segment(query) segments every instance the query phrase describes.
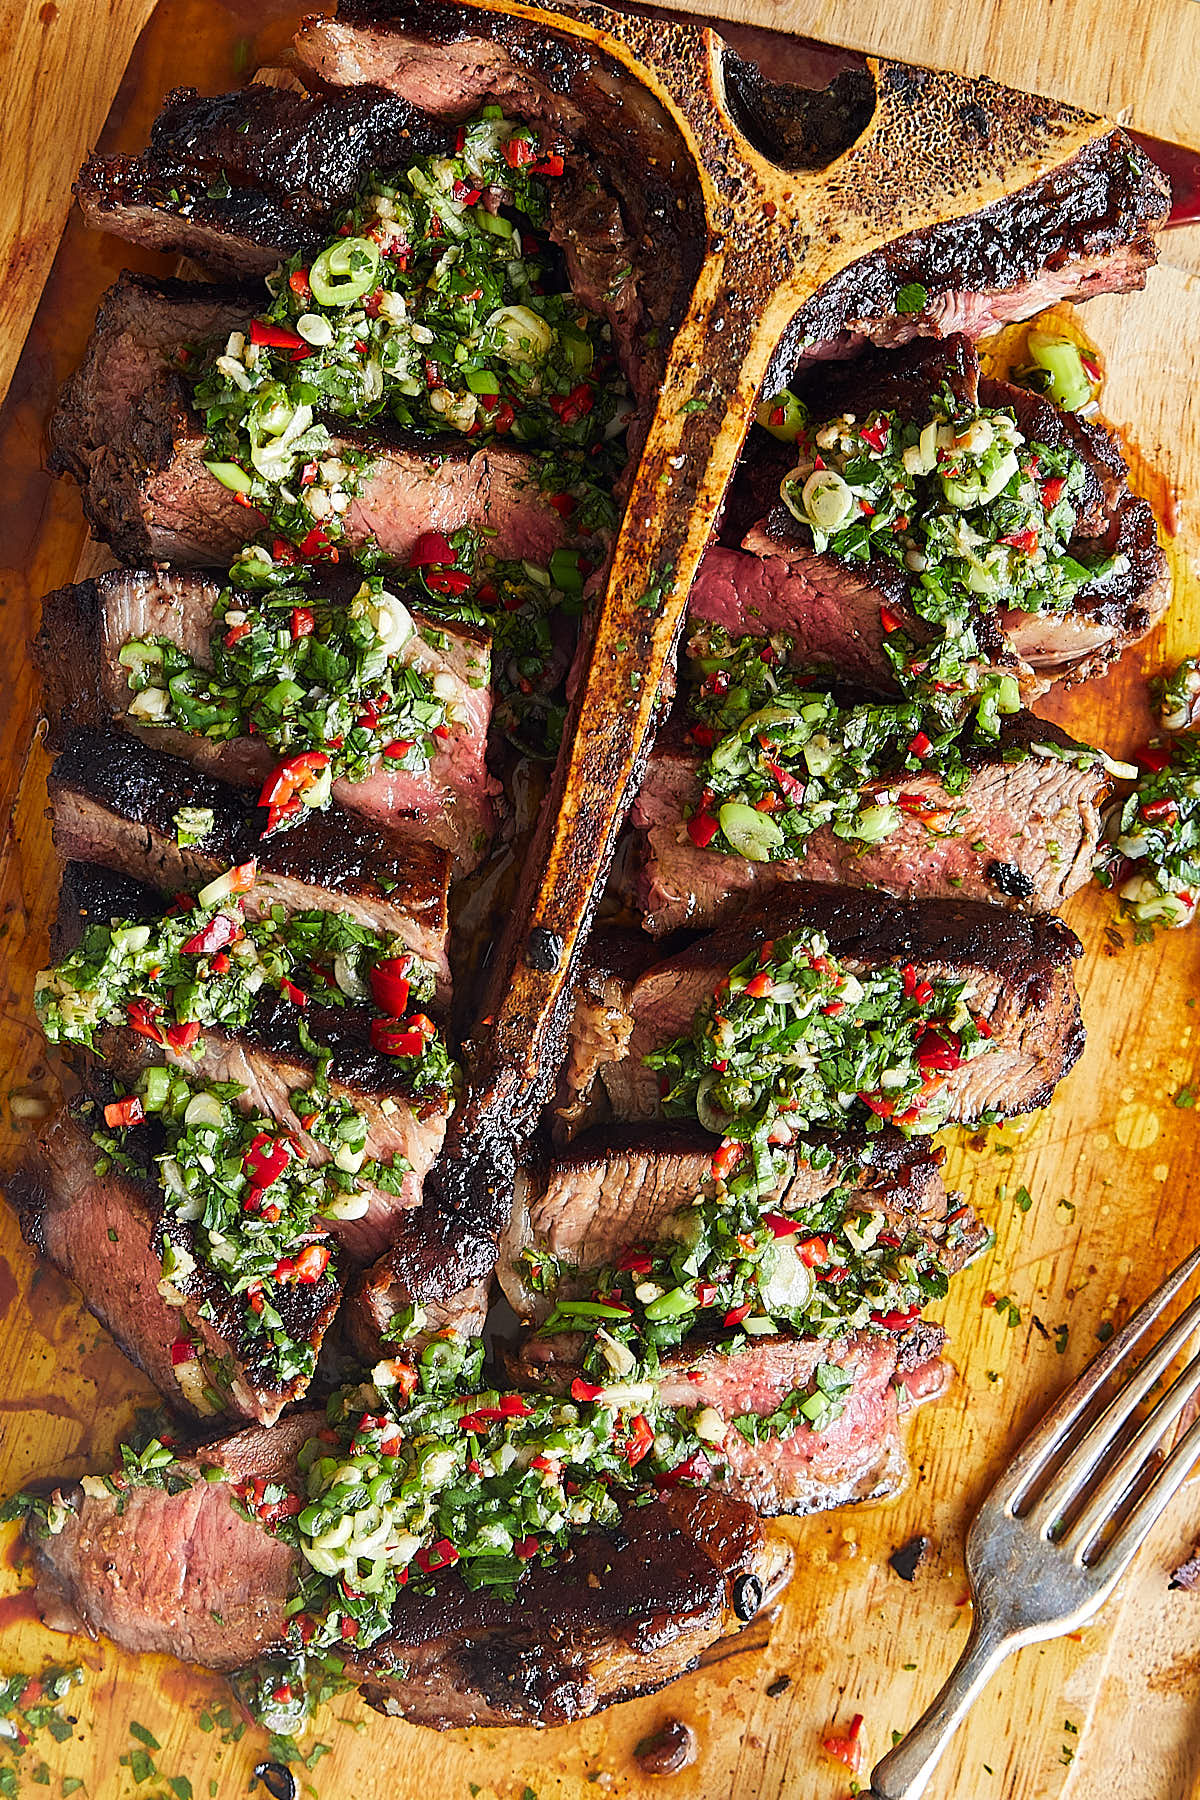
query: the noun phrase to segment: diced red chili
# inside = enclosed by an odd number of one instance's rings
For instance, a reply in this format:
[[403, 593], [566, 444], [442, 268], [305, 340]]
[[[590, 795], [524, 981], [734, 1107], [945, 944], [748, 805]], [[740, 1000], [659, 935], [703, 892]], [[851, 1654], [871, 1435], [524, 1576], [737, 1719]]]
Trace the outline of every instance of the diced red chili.
[[351, 1640], [357, 1637], [359, 1632], [359, 1621], [351, 1616], [346, 1616], [341, 1619], [340, 1634], [343, 1640]]
[[773, 979], [768, 971], [760, 971], [747, 983], [745, 991], [750, 998], [766, 998], [772, 993], [774, 985]]
[[883, 452], [887, 446], [889, 435], [889, 430], [886, 420], [881, 419], [872, 425], [861, 429], [859, 434], [861, 439], [877, 452]]
[[602, 1391], [601, 1387], [586, 1380], [581, 1377], [576, 1377], [571, 1384], [571, 1394], [574, 1399], [581, 1402], [591, 1402], [597, 1400]]
[[1156, 773], [1161, 772], [1170, 764], [1172, 751], [1169, 744], [1161, 744], [1147, 743], [1134, 751], [1135, 759], [1149, 770]]
[[719, 1145], [712, 1158], [711, 1167], [714, 1177], [723, 1178], [728, 1175], [741, 1159], [744, 1147], [740, 1142], [728, 1140]]
[[796, 1245], [796, 1250], [801, 1260], [810, 1268], [824, 1264], [829, 1261], [828, 1245], [826, 1239], [820, 1236], [813, 1236]]
[[449, 1539], [441, 1538], [430, 1547], [418, 1551], [415, 1560], [424, 1573], [432, 1573], [445, 1567], [451, 1566], [459, 1560], [459, 1553]]
[[291, 1003], [299, 1007], [305, 1007], [308, 1003], [308, 996], [294, 983], [288, 977], [282, 977], [280, 983], [280, 991]]
[[687, 829], [690, 840], [699, 848], [705, 848], [712, 842], [719, 830], [719, 822], [714, 815], [704, 812], [697, 812], [687, 822]]
[[182, 944], [181, 951], [186, 954], [199, 955], [208, 955], [221, 950], [243, 937], [243, 929], [239, 922], [229, 914], [221, 912], [214, 915], [199, 932], [195, 933]]
[[142, 1036], [160, 1046], [166, 1041], [162, 1031], [154, 1022], [155, 1017], [161, 1013], [162, 1008], [149, 1002], [135, 1001], [127, 1004], [126, 1011], [128, 1027], [136, 1034]]
[[941, 1033], [931, 1027], [926, 1029], [917, 1047], [916, 1056], [918, 1064], [923, 1073], [948, 1073], [957, 1069], [962, 1063], [961, 1047], [957, 1038], [950, 1032]]
[[684, 1481], [706, 1482], [712, 1473], [712, 1465], [704, 1452], [698, 1449], [690, 1454], [686, 1459], [671, 1470], [655, 1476], [655, 1486], [662, 1488], [675, 1487]]
[[908, 749], [909, 753], [919, 758], [927, 757], [932, 747], [931, 740], [923, 730], [919, 730], [909, 742]]
[[1145, 820], [1152, 822], [1176, 818], [1178, 811], [1177, 803], [1169, 797], [1164, 796], [1143, 804], [1140, 809], [1141, 815]]
[[166, 1031], [167, 1044], [175, 1050], [188, 1050], [199, 1040], [201, 1028], [198, 1021], [186, 1021], [169, 1026]]
[[455, 568], [443, 568], [441, 569], [426, 569], [424, 576], [425, 586], [435, 592], [455, 597], [464, 593], [470, 584], [470, 576], [466, 571]]
[[224, 634], [223, 641], [225, 647], [230, 648], [251, 632], [253, 628], [249, 622], [244, 621], [233, 626]]
[[294, 607], [291, 614], [291, 636], [295, 641], [314, 633], [315, 619], [311, 609], [304, 607]]
[[402, 1021], [394, 1018], [376, 1018], [371, 1020], [370, 1035], [373, 1048], [381, 1054], [399, 1057], [418, 1057], [423, 1053], [426, 1037], [415, 1025], [413, 1020]]
[[383, 756], [400, 761], [413, 747], [413, 741], [397, 739], [391, 741], [383, 747]]
[[305, 1246], [294, 1260], [294, 1282], [301, 1284], [315, 1284], [323, 1277], [330, 1261], [331, 1251], [324, 1245], [310, 1244]]
[[292, 1158], [286, 1141], [273, 1139], [264, 1132], [259, 1132], [252, 1141], [243, 1158], [243, 1168], [255, 1186], [266, 1190], [284, 1171]]
[[1014, 548], [1026, 555], [1032, 555], [1037, 549], [1039, 540], [1037, 530], [1029, 529], [1025, 531], [1006, 535], [1000, 538], [999, 542]]
[[537, 148], [523, 135], [514, 134], [503, 145], [503, 157], [510, 167], [514, 169], [535, 163], [538, 156]]
[[636, 1466], [652, 1449], [654, 1440], [654, 1430], [644, 1415], [638, 1413], [630, 1420], [630, 1433], [626, 1446], [625, 1454], [630, 1467]]
[[300, 350], [306, 355], [310, 353], [311, 348], [297, 332], [281, 326], [258, 318], [251, 322], [250, 333], [251, 344], [294, 351]]
[[1041, 488], [1044, 507], [1048, 510], [1054, 507], [1061, 497], [1065, 484], [1065, 477], [1055, 477], [1046, 481]]
[[453, 565], [456, 560], [455, 553], [448, 539], [444, 534], [434, 531], [426, 531], [419, 535], [410, 554], [409, 563], [410, 568], [424, 568], [434, 564]]
[[129, 1126], [144, 1122], [145, 1112], [140, 1098], [134, 1094], [121, 1100], [105, 1104], [104, 1113], [105, 1123], [112, 1128]]
[[846, 1736], [829, 1736], [822, 1740], [822, 1749], [829, 1755], [845, 1764], [852, 1772], [857, 1773], [862, 1767], [863, 1748], [860, 1738], [863, 1716], [859, 1714], [854, 1716]]
[[768, 1210], [762, 1216], [762, 1221], [777, 1239], [798, 1234], [801, 1229], [801, 1224], [795, 1217]]
[[195, 1360], [195, 1347], [189, 1339], [179, 1339], [172, 1343], [171, 1350], [171, 1362], [174, 1367]]
[[408, 972], [412, 965], [412, 957], [407, 954], [377, 961], [369, 971], [369, 982], [373, 998], [380, 1011], [394, 1017], [402, 1016], [408, 1005], [410, 990]]
[[748, 1301], [741, 1305], [728, 1311], [724, 1316], [723, 1323], [724, 1327], [729, 1328], [735, 1327], [745, 1319], [752, 1309], [752, 1302]]
[[872, 1312], [870, 1316], [873, 1322], [890, 1331], [901, 1331], [907, 1329], [921, 1313], [921, 1307], [919, 1303], [903, 1311]]
[[880, 610], [880, 621], [885, 633], [890, 633], [901, 629], [903, 621], [892, 609], [883, 606]]
[[558, 153], [550, 153], [540, 162], [535, 164], [533, 173], [554, 177], [560, 176], [564, 173], [565, 165], [563, 156]]

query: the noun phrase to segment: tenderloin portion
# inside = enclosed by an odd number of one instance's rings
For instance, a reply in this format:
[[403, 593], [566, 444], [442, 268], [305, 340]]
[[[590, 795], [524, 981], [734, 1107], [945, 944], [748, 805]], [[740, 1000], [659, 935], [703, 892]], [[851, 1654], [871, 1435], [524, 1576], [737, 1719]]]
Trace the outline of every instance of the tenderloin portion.
[[[105, 297], [83, 363], [65, 385], [49, 428], [52, 468], [76, 476], [91, 529], [128, 564], [162, 560], [189, 565], [225, 565], [261, 522], [261, 515], [244, 507], [204, 466], [206, 435], [178, 369], [182, 349], [244, 326], [263, 301], [256, 290], [225, 290], [124, 274]], [[495, 447], [473, 450], [462, 440], [408, 437], [393, 440], [340, 428], [329, 454], [372, 455], [344, 520], [346, 541], [353, 549], [374, 540], [385, 554], [406, 560], [422, 531], [452, 532], [465, 527], [487, 534], [495, 557], [545, 562], [564, 538], [563, 521], [539, 490], [533, 461], [518, 451]]]
[[[668, 1218], [712, 1188], [712, 1138], [698, 1126], [672, 1124], [609, 1124], [584, 1133], [564, 1149], [517, 1171], [512, 1224], [503, 1242], [497, 1273], [509, 1302], [523, 1321], [541, 1323], [558, 1298], [588, 1294], [597, 1269], [612, 1265], [626, 1248], [654, 1244]], [[793, 1150], [786, 1182], [768, 1198], [775, 1211], [809, 1209], [842, 1184], [858, 1191], [863, 1206], [883, 1213], [896, 1232], [920, 1231], [950, 1270], [962, 1266], [987, 1237], [974, 1218], [960, 1230], [953, 1253], [943, 1247], [947, 1197], [941, 1174], [942, 1153], [889, 1129], [870, 1137], [828, 1133], [813, 1133], [813, 1151]], [[552, 1296], [529, 1286], [530, 1267], [541, 1257], [556, 1258], [562, 1277]]]
[[994, 750], [976, 749], [968, 786], [952, 795], [934, 774], [898, 775], [893, 784], [910, 806], [897, 830], [876, 846], [847, 841], [827, 827], [812, 834], [798, 860], [757, 862], [694, 845], [685, 816], [699, 801], [701, 758], [680, 735], [659, 739], [630, 814], [639, 839], [628, 892], [648, 931], [658, 938], [684, 926], [703, 929], [727, 922], [780, 887], [802, 880], [878, 889], [902, 899], [958, 897], [1032, 911], [1053, 911], [1090, 879], [1101, 832], [1101, 810], [1111, 786], [1102, 766], [1082, 767], [1053, 753], [1080, 748], [1056, 727], [1024, 713], [1005, 728]]
[[[128, 714], [131, 691], [118, 655], [128, 641], [149, 637], [176, 641], [197, 666], [211, 670], [211, 617], [222, 586], [203, 574], [162, 570], [116, 570], [46, 596], [37, 652], [56, 736], [70, 727], [120, 726], [154, 747], [185, 759], [203, 772], [258, 791], [281, 756], [254, 736], [218, 741], [179, 728], [149, 726]], [[496, 826], [494, 799], [500, 788], [485, 764], [490, 716], [490, 639], [470, 626], [433, 624], [417, 614], [417, 629], [429, 633], [417, 665], [454, 709], [455, 719], [424, 772], [377, 769], [362, 781], [338, 780], [333, 791], [338, 805], [418, 844], [448, 849], [461, 870], [477, 863]]]
[[[263, 837], [267, 816], [249, 795], [131, 737], [84, 729], [71, 734], [51, 770], [47, 786], [54, 811], [54, 843], [62, 859], [97, 864], [145, 883], [165, 896], [192, 893], [230, 868], [255, 861], [255, 885], [240, 898], [247, 916], [258, 917], [280, 904], [289, 912], [339, 910], [384, 935], [394, 934], [435, 970], [441, 1006], [449, 1005], [450, 977], [447, 954], [449, 861], [444, 851], [392, 839], [345, 813], [309, 814], [292, 828]], [[209, 809], [214, 826], [201, 845], [179, 847], [174, 815], [183, 807]], [[80, 669], [81, 692], [89, 679], [86, 662]]]
[[[148, 1169], [145, 1178], [114, 1168], [97, 1174], [98, 1151], [86, 1130], [62, 1115], [39, 1134], [35, 1149], [5, 1188], [19, 1216], [25, 1238], [78, 1287], [87, 1306], [174, 1408], [203, 1419], [223, 1415], [273, 1426], [284, 1406], [302, 1398], [308, 1384], [300, 1377], [280, 1383], [259, 1341], [245, 1331], [243, 1310], [197, 1259], [193, 1227], [165, 1212], [160, 1187]], [[342, 1282], [327, 1275], [316, 1283], [281, 1285], [271, 1297], [289, 1335], [318, 1349], [339, 1305]], [[163, 1243], [172, 1244], [180, 1265], [168, 1284], [163, 1281]]]
[[[877, 895], [799, 883], [774, 895], [769, 905], [735, 925], [723, 927], [676, 956], [654, 965], [619, 993], [610, 990], [606, 1009], [612, 1020], [610, 1060], [576, 1058], [571, 1065], [577, 1080], [591, 1068], [602, 1084], [611, 1118], [633, 1121], [659, 1117], [658, 1077], [644, 1065], [643, 1057], [690, 1028], [695, 1014], [728, 969], [772, 940], [797, 930], [819, 931], [827, 938], [830, 953], [856, 975], [875, 968], [912, 964], [919, 978], [966, 980], [972, 1011], [985, 1018], [993, 1036], [989, 1051], [949, 1074], [942, 1092], [951, 1096], [950, 1118], [969, 1122], [992, 1110], [1007, 1116], [1044, 1106], [1082, 1051], [1084, 1036], [1070, 965], [1082, 950], [1075, 936], [1055, 918], [1030, 918], [964, 901], [893, 901]], [[573, 1044], [587, 1031], [586, 1006], [577, 1005]]]
[[[1072, 449], [1084, 464], [1085, 481], [1071, 554], [1085, 561], [1121, 554], [1129, 565], [1079, 588], [1066, 615], [980, 614], [977, 629], [981, 648], [993, 661], [1013, 663], [1031, 700], [1056, 678], [1081, 679], [1101, 671], [1152, 628], [1169, 602], [1169, 578], [1150, 505], [1130, 492], [1126, 465], [1114, 436], [1006, 383], [980, 382], [977, 354], [959, 334], [943, 343], [920, 339], [892, 351], [876, 351], [852, 366], [821, 365], [796, 382], [816, 421], [850, 412], [862, 419], [875, 409], [894, 411], [902, 421], [927, 422], [934, 397], [944, 384], [964, 402], [1010, 407], [1030, 439]], [[797, 661], [827, 663], [846, 680], [885, 690], [894, 684], [883, 646], [882, 612], [890, 612], [917, 643], [929, 640], [932, 628], [912, 609], [917, 578], [882, 558], [861, 564], [813, 550], [809, 535], [778, 497], [779, 482], [795, 459], [787, 448], [755, 442], [731, 490], [720, 543], [705, 555], [688, 601], [691, 615], [723, 626], [733, 635], [785, 632], [793, 636]]]
[[[780, 1334], [727, 1353], [696, 1339], [667, 1355], [657, 1384], [663, 1403], [675, 1407], [712, 1407], [727, 1425], [715, 1455], [729, 1465], [723, 1491], [754, 1506], [762, 1515], [805, 1514], [896, 1494], [904, 1485], [908, 1471], [900, 1435], [902, 1389], [897, 1386], [899, 1347], [894, 1334], [862, 1332], [840, 1339], [809, 1339]], [[838, 1416], [819, 1430], [799, 1418], [777, 1430], [751, 1422], [770, 1419], [794, 1394], [810, 1392], [820, 1365], [834, 1368], [851, 1382]], [[513, 1366], [519, 1377], [566, 1392], [577, 1369], [572, 1354], [579, 1339], [526, 1337]], [[938, 1364], [939, 1344], [932, 1341], [925, 1364]], [[946, 1377], [943, 1368], [935, 1383], [939, 1391]]]
[[[439, 1576], [432, 1596], [401, 1593], [388, 1635], [345, 1665], [376, 1709], [431, 1726], [562, 1724], [657, 1687], [686, 1671], [705, 1647], [738, 1629], [783, 1588], [793, 1560], [786, 1543], [767, 1538], [752, 1507], [709, 1491], [681, 1489], [626, 1508], [618, 1529], [581, 1533], [552, 1568], [532, 1567], [515, 1605], [486, 1588], [471, 1592], [452, 1569]], [[283, 1421], [270, 1432], [248, 1431], [210, 1446], [181, 1466], [193, 1484], [179, 1494], [138, 1487], [123, 1497], [92, 1498], [69, 1486], [62, 1496], [76, 1511], [57, 1536], [30, 1538], [38, 1567], [37, 1601], [50, 1628], [98, 1633], [135, 1652], [163, 1652], [227, 1672], [282, 1644], [296, 1572], [295, 1555], [284, 1543], [234, 1510], [230, 1484], [259, 1477], [295, 1486], [298, 1450], [325, 1421], [310, 1411]], [[223, 1482], [205, 1481], [200, 1466], [223, 1471]]]

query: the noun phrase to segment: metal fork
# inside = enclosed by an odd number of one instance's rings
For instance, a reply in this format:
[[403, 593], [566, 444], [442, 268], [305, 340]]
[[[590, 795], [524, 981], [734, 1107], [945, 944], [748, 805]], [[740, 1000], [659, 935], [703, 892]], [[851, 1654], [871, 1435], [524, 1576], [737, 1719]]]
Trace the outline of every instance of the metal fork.
[[[1024, 1645], [1065, 1634], [1090, 1619], [1110, 1596], [1134, 1555], [1200, 1457], [1200, 1416], [1163, 1457], [1160, 1443], [1200, 1389], [1200, 1350], [1189, 1360], [1139, 1426], [1126, 1430], [1134, 1412], [1200, 1325], [1200, 1296], [1194, 1299], [1084, 1431], [1049, 1479], [1042, 1479], [1110, 1378], [1200, 1267], [1200, 1246], [1176, 1268], [1112, 1339], [1047, 1414], [985, 1498], [968, 1534], [965, 1563], [975, 1612], [967, 1644], [944, 1687], [920, 1720], [872, 1772], [871, 1800], [915, 1800], [924, 1792], [950, 1737], [1003, 1659]], [[1122, 1503], [1146, 1476], [1145, 1486], [1122, 1516]]]

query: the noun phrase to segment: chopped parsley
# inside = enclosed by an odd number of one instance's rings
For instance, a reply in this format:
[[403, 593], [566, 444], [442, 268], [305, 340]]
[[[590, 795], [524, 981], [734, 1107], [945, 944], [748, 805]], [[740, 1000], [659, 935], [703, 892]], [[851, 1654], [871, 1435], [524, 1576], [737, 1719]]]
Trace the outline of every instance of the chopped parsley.
[[[1096, 872], [1101, 885], [1115, 888], [1126, 914], [1133, 922], [1139, 941], [1145, 941], [1155, 926], [1173, 928], [1190, 924], [1200, 905], [1200, 734], [1188, 729], [1190, 710], [1171, 704], [1170, 716], [1183, 718], [1184, 727], [1168, 737], [1156, 737], [1135, 752], [1140, 769], [1135, 784], [1108, 822], [1109, 855]], [[1185, 665], [1161, 687], [1164, 694], [1179, 686]]]
[[552, 182], [565, 171], [564, 156], [539, 144], [536, 133], [490, 106], [459, 130], [442, 155], [419, 155], [398, 172], [371, 176], [317, 256], [293, 255], [268, 282], [262, 315], [181, 364], [207, 425], [209, 469], [309, 554], [325, 554], [339, 539], [370, 453], [354, 456], [336, 447], [326, 420], [385, 418], [409, 431], [512, 440], [530, 448], [553, 448], [558, 465], [593, 480], [598, 462], [614, 474], [628, 399], [604, 323], [574, 300], [546, 234]]

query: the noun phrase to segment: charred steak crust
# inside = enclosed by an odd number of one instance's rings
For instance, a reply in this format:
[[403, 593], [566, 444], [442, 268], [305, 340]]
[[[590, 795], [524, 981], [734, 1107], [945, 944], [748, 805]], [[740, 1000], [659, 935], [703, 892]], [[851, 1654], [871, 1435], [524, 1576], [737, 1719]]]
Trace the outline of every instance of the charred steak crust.
[[[939, 335], [936, 308], [942, 297], [962, 294], [1030, 296], [1029, 303], [992, 312], [981, 306], [971, 336], [981, 335], [1007, 319], [1026, 318], [1056, 298], [1086, 299], [1093, 293], [1141, 287], [1157, 256], [1152, 233], [1163, 225], [1170, 205], [1167, 178], [1122, 129], [1096, 138], [1041, 179], [967, 217], [902, 236], [837, 273], [800, 311], [783, 337], [766, 379], [767, 392], [784, 385], [805, 356], [852, 355], [864, 337], [881, 328]], [[963, 129], [975, 145], [990, 132], [986, 101], [993, 84], [981, 80], [979, 103], [964, 110]], [[928, 294], [933, 317], [917, 314], [897, 320], [895, 296], [905, 285], [920, 285]], [[919, 96], [922, 72], [893, 65], [882, 72], [900, 98]]]
[[[447, 925], [448, 861], [443, 851], [390, 841], [348, 814], [311, 815], [287, 831], [262, 838], [267, 815], [247, 794], [131, 737], [97, 730], [73, 731], [51, 769], [47, 788], [56, 811], [55, 838], [60, 854], [117, 868], [152, 882], [172, 896], [184, 881], [196, 887], [227, 867], [257, 860], [259, 898], [278, 899], [285, 884], [301, 907], [341, 906], [378, 912], [383, 930], [396, 929], [387, 915], [416, 920], [428, 938], [431, 961], [440, 962]], [[212, 810], [215, 824], [204, 845], [179, 851], [173, 815], [183, 806]], [[87, 805], [70, 807], [73, 797]]]
[[973, 978], [992, 991], [983, 1006], [991, 1008], [995, 1048], [954, 1077], [958, 1118], [971, 1119], [993, 1109], [1009, 1116], [1043, 1107], [1081, 1054], [1085, 1036], [1070, 967], [1083, 950], [1075, 935], [1054, 916], [1018, 914], [977, 902], [950, 900], [896, 901], [881, 894], [799, 882], [776, 894], [736, 924], [723, 926], [626, 985], [622, 1002], [629, 1024], [609, 1063], [594, 1062], [617, 1117], [644, 1118], [657, 1113], [657, 1083], [640, 1060], [648, 1051], [689, 1029], [695, 1006], [711, 992], [714, 979], [767, 942], [802, 929], [823, 933], [831, 955], [855, 969], [909, 964], [947, 979]]
[[445, 135], [406, 102], [377, 88], [330, 91], [314, 96], [253, 84], [245, 90], [209, 97], [185, 87], [170, 92], [153, 124], [147, 148], [138, 155], [92, 155], [85, 164], [74, 191], [88, 223], [154, 247], [194, 256], [222, 274], [268, 274], [281, 258], [324, 241], [338, 213], [353, 201], [366, 171], [391, 169], [405, 156], [440, 149]]
[[568, 1723], [685, 1673], [702, 1649], [738, 1624], [734, 1592], [747, 1575], [767, 1594], [776, 1591], [791, 1556], [776, 1540], [767, 1541], [752, 1507], [705, 1491], [679, 1489], [643, 1506], [628, 1506], [619, 1527], [580, 1534], [552, 1569], [531, 1568], [515, 1607], [485, 1587], [471, 1593], [456, 1575], [440, 1578], [432, 1596], [403, 1595], [393, 1614], [393, 1632], [354, 1663], [365, 1696], [377, 1709], [436, 1726]]

